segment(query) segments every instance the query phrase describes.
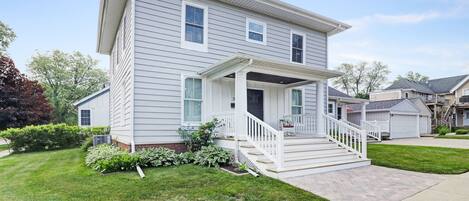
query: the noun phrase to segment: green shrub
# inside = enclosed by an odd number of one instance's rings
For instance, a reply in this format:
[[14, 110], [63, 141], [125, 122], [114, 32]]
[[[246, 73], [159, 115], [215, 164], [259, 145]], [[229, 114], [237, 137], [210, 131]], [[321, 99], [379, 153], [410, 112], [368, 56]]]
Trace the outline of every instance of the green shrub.
[[77, 126], [72, 126], [64, 124], [48, 124], [50, 125], [28, 126], [21, 128], [11, 128], [4, 131], [0, 132], [0, 138], [4, 138], [10, 140], [10, 145], [13, 151], [34, 151], [49, 150], [67, 148], [76, 147], [80, 146], [87, 137], [98, 134], [107, 134], [109, 129], [105, 127], [93, 128], [81, 128]]
[[231, 160], [231, 153], [219, 147], [217, 147], [212, 145], [210, 146], [205, 146], [201, 148], [201, 150], [195, 153], [194, 164], [211, 167], [219, 167], [220, 165], [224, 165], [228, 164]]
[[89, 137], [85, 139], [82, 144], [80, 148], [81, 150], [85, 152], [88, 151], [89, 148], [93, 146], [93, 137]]
[[90, 148], [85, 160], [85, 164], [90, 167], [100, 172], [105, 172], [124, 171], [134, 169], [136, 165], [140, 163], [140, 157], [122, 150], [117, 147], [110, 145], [104, 144], [93, 148]]
[[206, 146], [212, 145], [213, 143], [214, 132], [217, 127], [219, 127], [220, 123], [217, 119], [214, 119], [214, 120], [207, 122], [203, 124], [198, 127], [198, 130], [194, 131], [181, 128], [179, 128], [178, 132], [181, 136], [184, 141], [185, 145], [193, 152], [195, 152], [201, 149], [201, 147]]
[[195, 154], [192, 152], [183, 152], [185, 153], [181, 153], [177, 155], [177, 164], [188, 164], [194, 162], [194, 160]]
[[465, 129], [458, 129], [454, 132], [458, 135], [462, 135], [467, 134], [469, 133], [469, 130]]
[[137, 164], [138, 164], [140, 159], [138, 156], [131, 154], [127, 153], [127, 154], [116, 155], [108, 159], [102, 160], [97, 161], [97, 162], [94, 167], [94, 169], [100, 172], [104, 173], [120, 171], [126, 171], [135, 169]]
[[140, 159], [141, 165], [149, 167], [169, 166], [178, 164], [177, 163], [177, 155], [174, 150], [171, 150], [167, 148], [161, 147], [157, 148], [151, 148], [142, 150], [137, 152], [136, 154]]
[[445, 125], [440, 125], [436, 128], [436, 132], [440, 135], [446, 135], [446, 134], [451, 132], [451, 130]]

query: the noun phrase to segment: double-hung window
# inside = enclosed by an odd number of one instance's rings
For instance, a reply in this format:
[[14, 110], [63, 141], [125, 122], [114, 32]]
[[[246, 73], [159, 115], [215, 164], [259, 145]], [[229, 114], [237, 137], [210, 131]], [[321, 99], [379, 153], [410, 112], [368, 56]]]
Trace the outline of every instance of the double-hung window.
[[291, 62], [303, 64], [305, 63], [305, 34], [298, 32], [292, 31], [291, 34]]
[[87, 109], [85, 110], [80, 110], [80, 125], [83, 126], [90, 126], [91, 124], [91, 111]]
[[197, 78], [185, 78], [184, 81], [184, 112], [183, 121], [186, 123], [196, 123], [201, 122], [202, 112], [202, 80]]
[[182, 26], [181, 37], [181, 47], [188, 49], [202, 51], [207, 51], [208, 47], [207, 43], [208, 37], [207, 38], [208, 30], [208, 7], [200, 5], [183, 1], [182, 6], [182, 21], [181, 28]]
[[292, 106], [291, 111], [292, 109], [292, 114], [295, 115], [302, 114], [303, 108], [303, 99], [302, 90], [298, 89], [292, 89]]
[[251, 19], [247, 18], [246, 19], [246, 39], [247, 41], [261, 44], [266, 45], [266, 32], [267, 26], [266, 28], [266, 23]]

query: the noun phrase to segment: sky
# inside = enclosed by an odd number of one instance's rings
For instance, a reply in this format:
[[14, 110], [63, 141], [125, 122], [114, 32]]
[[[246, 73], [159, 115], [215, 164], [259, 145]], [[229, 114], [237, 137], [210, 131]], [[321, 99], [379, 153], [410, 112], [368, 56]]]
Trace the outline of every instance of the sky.
[[[334, 68], [343, 63], [351, 63], [380, 61], [389, 66], [391, 73], [388, 80], [393, 80], [397, 75], [401, 75], [411, 70], [435, 78], [469, 73], [469, 0], [358, 0], [354, 1], [344, 0], [283, 0], [297, 6], [346, 23], [352, 25], [352, 28], [329, 38], [329, 67]], [[68, 52], [77, 51], [87, 54], [100, 61], [99, 66], [108, 69], [108, 57], [95, 52], [96, 46], [97, 24], [99, 0], [3, 0], [0, 20], [10, 26], [17, 33], [17, 38], [8, 50], [21, 72], [27, 73], [27, 66], [31, 57], [38, 52], [42, 53], [56, 49]]]

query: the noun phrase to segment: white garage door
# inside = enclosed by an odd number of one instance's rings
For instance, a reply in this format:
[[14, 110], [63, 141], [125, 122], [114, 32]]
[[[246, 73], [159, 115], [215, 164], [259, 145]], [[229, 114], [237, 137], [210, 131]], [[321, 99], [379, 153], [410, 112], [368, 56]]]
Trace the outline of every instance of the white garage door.
[[399, 138], [407, 138], [418, 137], [417, 132], [417, 119], [415, 115], [409, 115], [393, 114], [391, 118], [391, 135], [390, 137], [394, 139]]
[[420, 129], [420, 134], [426, 134], [431, 133], [430, 130], [431, 129], [430, 122], [430, 118], [427, 116], [423, 116], [421, 117], [420, 118], [420, 123], [419, 121]]

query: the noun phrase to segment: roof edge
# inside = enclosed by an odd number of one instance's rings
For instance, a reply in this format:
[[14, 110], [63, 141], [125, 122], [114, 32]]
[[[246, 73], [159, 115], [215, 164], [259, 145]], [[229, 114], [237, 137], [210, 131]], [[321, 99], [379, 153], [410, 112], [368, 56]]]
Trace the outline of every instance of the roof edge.
[[81, 99], [73, 103], [74, 106], [77, 107], [88, 101], [109, 91], [110, 89], [110, 87], [106, 87], [96, 92]]

